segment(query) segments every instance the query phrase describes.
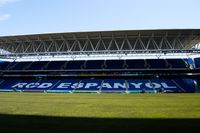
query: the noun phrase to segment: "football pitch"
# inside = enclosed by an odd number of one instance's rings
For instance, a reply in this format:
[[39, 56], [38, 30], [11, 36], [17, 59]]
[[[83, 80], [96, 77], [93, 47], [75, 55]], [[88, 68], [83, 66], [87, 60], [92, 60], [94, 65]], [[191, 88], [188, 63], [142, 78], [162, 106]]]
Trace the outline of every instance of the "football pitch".
[[200, 126], [200, 94], [195, 93], [193, 94], [66, 94], [62, 93], [58, 94], [52, 93], [14, 93], [0, 93], [0, 132], [21, 132], [19, 133], [27, 132], [31, 133], [36, 132], [46, 133], [47, 132], [53, 133], [60, 132], [80, 132], [97, 133], [106, 132], [110, 133], [121, 132], [181, 132], [199, 132]]

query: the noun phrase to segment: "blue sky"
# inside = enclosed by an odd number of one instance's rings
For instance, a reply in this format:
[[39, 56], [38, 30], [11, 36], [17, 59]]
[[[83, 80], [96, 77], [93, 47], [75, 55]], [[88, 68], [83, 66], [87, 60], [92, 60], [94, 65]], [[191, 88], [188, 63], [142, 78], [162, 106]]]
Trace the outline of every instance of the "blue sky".
[[7, 35], [30, 34], [38, 33], [61, 32], [86, 31], [111, 30], [118, 30], [141, 29], [154, 29], [177, 28], [200, 28], [200, 0], [132, 0], [0, 0], [0, 35], [3, 36]]

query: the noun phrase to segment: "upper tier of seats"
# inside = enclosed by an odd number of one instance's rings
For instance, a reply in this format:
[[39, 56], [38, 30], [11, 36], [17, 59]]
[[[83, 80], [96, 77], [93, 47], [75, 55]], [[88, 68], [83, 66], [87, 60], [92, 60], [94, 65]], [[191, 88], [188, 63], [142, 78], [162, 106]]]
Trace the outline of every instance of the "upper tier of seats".
[[[0, 62], [0, 70], [98, 70], [105, 69], [109, 70], [114, 69], [114, 70], [121, 69], [186, 69], [190, 67], [190, 64], [184, 59], [145, 59], [147, 60], [142, 59], [138, 59], [132, 60], [129, 59], [125, 60], [100, 60], [72, 61], [45, 61], [25, 62]], [[198, 64], [195, 65], [198, 66]]]
[[196, 68], [200, 68], [200, 58], [196, 58], [194, 59]]

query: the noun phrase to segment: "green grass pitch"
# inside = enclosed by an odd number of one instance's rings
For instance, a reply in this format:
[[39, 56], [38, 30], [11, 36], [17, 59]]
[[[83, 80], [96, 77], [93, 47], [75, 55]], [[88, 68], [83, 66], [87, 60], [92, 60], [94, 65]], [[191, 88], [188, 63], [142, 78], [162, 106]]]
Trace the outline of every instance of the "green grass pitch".
[[193, 94], [72, 94], [38, 93], [0, 93], [0, 132], [43, 132], [80, 132], [103, 133], [107, 132], [111, 133], [118, 132], [174, 132], [190, 132], [191, 130], [200, 132], [200, 94], [195, 93]]

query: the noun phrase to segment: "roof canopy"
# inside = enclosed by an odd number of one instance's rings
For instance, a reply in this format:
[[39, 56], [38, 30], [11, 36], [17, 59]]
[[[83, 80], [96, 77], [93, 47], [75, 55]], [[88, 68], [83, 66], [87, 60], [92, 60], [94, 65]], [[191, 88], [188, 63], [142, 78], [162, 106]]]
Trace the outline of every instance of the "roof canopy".
[[85, 32], [58, 33], [44, 34], [27, 35], [13, 36], [6, 36], [0, 37], [0, 50], [2, 55], [9, 54], [53, 54], [64, 54], [97, 53], [104, 53], [104, 54], [113, 52], [117, 53], [130, 52], [152, 52], [150, 51], [156, 52], [170, 50], [168, 51], [187, 50], [194, 50], [194, 47], [199, 48], [197, 45], [200, 43], [200, 29], [169, 29], [165, 30], [135, 30], [113, 31], [107, 31]]

